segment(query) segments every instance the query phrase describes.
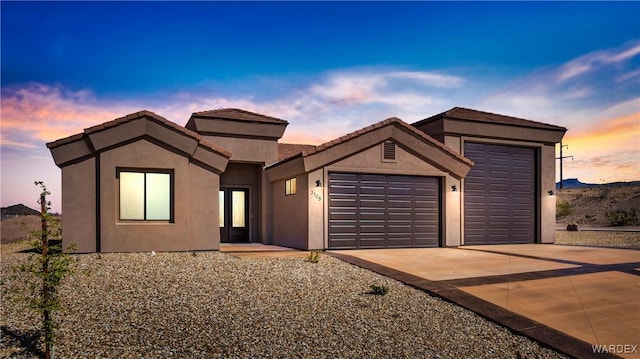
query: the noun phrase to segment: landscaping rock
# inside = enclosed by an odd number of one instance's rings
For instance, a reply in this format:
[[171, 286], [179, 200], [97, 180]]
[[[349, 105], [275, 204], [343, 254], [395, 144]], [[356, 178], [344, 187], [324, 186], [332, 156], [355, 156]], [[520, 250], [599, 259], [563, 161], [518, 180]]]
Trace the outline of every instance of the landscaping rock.
[[569, 231], [575, 232], [580, 231], [579, 225], [576, 223], [571, 223], [567, 225], [566, 230]]
[[[60, 314], [59, 343], [55, 348], [56, 357], [65, 358], [427, 358], [560, 358], [564, 356], [456, 305], [432, 296], [396, 281], [331, 257], [322, 256], [318, 263], [310, 263], [303, 259], [271, 259], [237, 258], [220, 252], [176, 253], [157, 252], [154, 256], [144, 253], [115, 253], [74, 255], [78, 260], [77, 272], [63, 281], [59, 291], [65, 311]], [[30, 254], [20, 252], [26, 246], [14, 243], [2, 245], [2, 304], [0, 308], [0, 357], [23, 358], [37, 357], [37, 353], [26, 346], [37, 329], [39, 317], [30, 311], [21, 311], [15, 302], [4, 299], [23, 283], [19, 277], [11, 278], [11, 268], [25, 261]], [[366, 294], [373, 284], [389, 288], [385, 296]]]

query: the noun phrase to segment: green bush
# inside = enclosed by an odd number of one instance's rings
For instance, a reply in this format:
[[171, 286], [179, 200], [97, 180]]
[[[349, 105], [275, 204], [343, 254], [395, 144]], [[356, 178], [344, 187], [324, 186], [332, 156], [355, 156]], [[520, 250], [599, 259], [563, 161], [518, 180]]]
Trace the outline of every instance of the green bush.
[[383, 295], [387, 294], [389, 289], [386, 286], [382, 285], [371, 285], [370, 287], [371, 289], [370, 294], [379, 295]]
[[565, 217], [573, 212], [573, 207], [567, 202], [561, 201], [556, 203], [556, 218], [560, 218]]
[[320, 253], [317, 251], [312, 251], [307, 255], [306, 260], [307, 262], [314, 263], [318, 263], [320, 258]]
[[634, 225], [638, 224], [638, 217], [635, 209], [631, 208], [633, 209], [627, 210], [618, 210], [607, 212], [606, 215], [610, 222], [610, 226], [625, 226]]

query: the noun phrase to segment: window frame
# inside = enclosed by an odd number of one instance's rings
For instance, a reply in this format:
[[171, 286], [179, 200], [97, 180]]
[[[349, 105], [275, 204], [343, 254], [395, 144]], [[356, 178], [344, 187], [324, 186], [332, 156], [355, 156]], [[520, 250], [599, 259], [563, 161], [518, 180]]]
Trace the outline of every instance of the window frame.
[[[147, 168], [116, 167], [116, 176], [118, 188], [117, 203], [118, 217], [118, 221], [129, 223], [175, 223], [175, 169]], [[120, 176], [122, 172], [127, 173], [140, 173], [144, 174], [143, 211], [143, 219], [123, 219], [121, 216], [122, 209], [121, 208], [120, 194], [121, 188]], [[148, 219], [147, 206], [147, 201], [146, 174], [169, 174], [169, 219]]]
[[295, 195], [297, 192], [297, 177], [293, 177], [286, 180], [285, 181], [285, 196]]

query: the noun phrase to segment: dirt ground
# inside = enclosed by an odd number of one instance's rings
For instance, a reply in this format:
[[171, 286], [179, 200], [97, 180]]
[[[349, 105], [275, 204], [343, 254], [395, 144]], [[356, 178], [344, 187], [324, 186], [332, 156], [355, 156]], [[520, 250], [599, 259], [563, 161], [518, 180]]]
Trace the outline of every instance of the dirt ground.
[[610, 226], [610, 221], [607, 217], [607, 212], [618, 210], [627, 210], [635, 209], [636, 213], [640, 216], [640, 186], [618, 187], [602, 186], [602, 187], [575, 189], [568, 189], [558, 190], [556, 199], [557, 203], [568, 203], [570, 207], [570, 213], [566, 216], [557, 218], [558, 227], [563, 227], [570, 223], [577, 223], [581, 226], [588, 227], [606, 227]]
[[0, 222], [0, 242], [3, 244], [21, 240], [25, 240], [32, 231], [36, 231], [40, 229], [41, 223], [39, 216], [30, 215], [28, 216], [21, 216], [8, 219]]

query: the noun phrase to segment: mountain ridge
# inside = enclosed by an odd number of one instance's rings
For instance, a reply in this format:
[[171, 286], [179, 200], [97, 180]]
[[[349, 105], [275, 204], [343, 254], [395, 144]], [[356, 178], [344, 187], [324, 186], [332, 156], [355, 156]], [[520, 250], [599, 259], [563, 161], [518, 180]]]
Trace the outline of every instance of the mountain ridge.
[[[606, 183], [598, 184], [588, 183], [582, 182], [577, 178], [572, 178], [568, 179], [564, 179], [562, 182], [563, 189], [593, 188], [602, 187], [619, 187], [636, 186], [640, 186], [640, 181], [628, 181], [626, 182], [622, 181]], [[560, 189], [560, 182], [556, 182], [556, 189]]]
[[40, 215], [40, 212], [36, 210], [26, 206], [22, 204], [16, 204], [6, 207], [2, 207], [0, 210], [2, 216], [14, 216], [35, 215]]

